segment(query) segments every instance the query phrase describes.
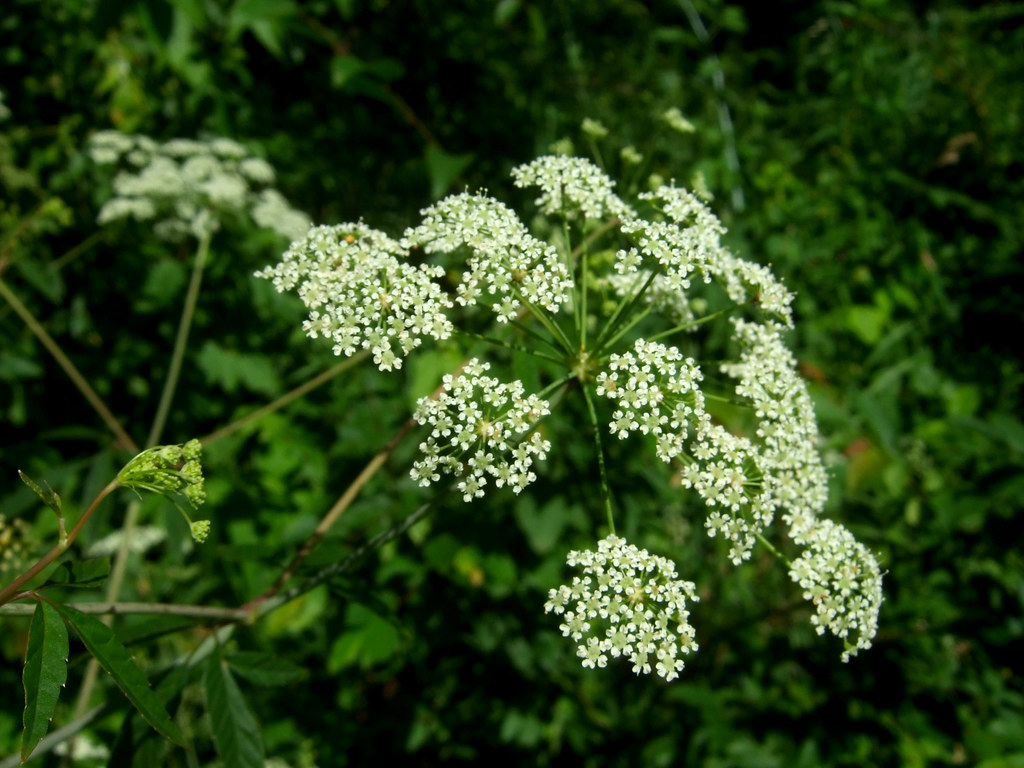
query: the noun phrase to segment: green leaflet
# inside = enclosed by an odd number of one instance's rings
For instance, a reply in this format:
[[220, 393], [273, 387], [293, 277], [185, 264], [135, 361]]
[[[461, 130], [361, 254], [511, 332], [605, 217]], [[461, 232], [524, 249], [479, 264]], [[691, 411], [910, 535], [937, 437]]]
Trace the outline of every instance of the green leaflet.
[[306, 676], [305, 669], [279, 656], [256, 652], [238, 652], [226, 656], [226, 661], [235, 672], [256, 685], [272, 686], [285, 685], [300, 680]]
[[143, 718], [148, 723], [162, 735], [176, 744], [184, 746], [184, 739], [178, 728], [171, 720], [165, 708], [151, 688], [145, 675], [134, 662], [126, 649], [116, 638], [110, 628], [97, 619], [64, 605], [54, 605], [89, 651], [114, 680]]
[[23, 678], [25, 692], [24, 729], [20, 758], [24, 762], [36, 747], [47, 731], [56, 706], [60, 691], [67, 679], [67, 661], [69, 648], [67, 627], [56, 609], [45, 601], [40, 600], [31, 624]]
[[63, 562], [54, 571], [42, 588], [57, 586], [74, 587], [79, 588], [94, 587], [104, 582], [111, 569], [110, 558], [97, 558], [95, 559]]
[[208, 710], [218, 753], [226, 766], [237, 768], [264, 768], [264, 752], [258, 724], [246, 705], [244, 698], [218, 648], [217, 652], [210, 654], [206, 662], [204, 681]]

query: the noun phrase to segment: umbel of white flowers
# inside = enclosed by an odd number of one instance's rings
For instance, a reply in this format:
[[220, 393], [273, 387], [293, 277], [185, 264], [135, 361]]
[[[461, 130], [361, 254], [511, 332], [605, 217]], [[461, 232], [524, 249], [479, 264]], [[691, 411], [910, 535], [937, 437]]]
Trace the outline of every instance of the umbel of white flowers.
[[[589, 160], [547, 155], [512, 171], [517, 186], [538, 188], [540, 213], [562, 222], [548, 242], [531, 234], [513, 210], [486, 194], [457, 193], [422, 211], [422, 221], [396, 240], [359, 222], [314, 228], [290, 246], [280, 263], [256, 273], [282, 290], [296, 290], [309, 309], [306, 332], [331, 342], [337, 355], [368, 349], [381, 372], [394, 370], [427, 339], [443, 341], [455, 336], [466, 318], [479, 330], [481, 313], [492, 313], [496, 331], [515, 331], [518, 349], [537, 341], [536, 354], [558, 368], [545, 392], [530, 394], [520, 380], [505, 380], [477, 357], [443, 380], [439, 397], [421, 399], [413, 417], [428, 428], [411, 476], [424, 487], [451, 475], [467, 501], [483, 496], [491, 485], [521, 493], [536, 477], [534, 467], [552, 448], [537, 429], [542, 419], [558, 417], [546, 395], [573, 379], [584, 391], [609, 402], [608, 433], [622, 440], [636, 435], [652, 443], [655, 455], [675, 469], [682, 487], [696, 492], [707, 506], [706, 532], [728, 540], [730, 560], [740, 565], [777, 516], [802, 554], [788, 562], [790, 576], [813, 606], [812, 625], [845, 640], [843, 660], [872, 645], [882, 598], [881, 572], [874, 556], [842, 527], [822, 518], [828, 479], [816, 447], [818, 430], [810, 398], [782, 336], [792, 325], [792, 295], [767, 267], [739, 258], [720, 244], [725, 227], [698, 196], [670, 184], [639, 196], [636, 209], [615, 195], [613, 182]], [[684, 606], [695, 597], [691, 583], [678, 580], [671, 564], [610, 535], [591, 550], [570, 553], [568, 564], [583, 567], [583, 575], [550, 593], [547, 610], [564, 614], [563, 632], [577, 641], [584, 666], [605, 666], [610, 655], [630, 658], [636, 671], [674, 678], [683, 667], [682, 656], [697, 649]], [[732, 392], [708, 388], [701, 364], [668, 342], [726, 314], [737, 357], [715, 367], [735, 382]], [[708, 392], [747, 404], [754, 427], [737, 434], [716, 422], [708, 408]], [[708, 292], [716, 284], [719, 311], [709, 312]]]
[[273, 230], [289, 240], [298, 237], [308, 230], [311, 222], [306, 215], [291, 208], [282, 195], [271, 186], [275, 180], [274, 170], [264, 159], [249, 156], [244, 147], [231, 139], [215, 138], [209, 140], [173, 139], [161, 144], [146, 136], [124, 134], [117, 131], [103, 131], [91, 136], [87, 153], [99, 165], [117, 165], [120, 169], [113, 179], [114, 196], [104, 204], [98, 216], [100, 225], [126, 218], [154, 222], [154, 232], [163, 239], [179, 242], [190, 236], [197, 238], [209, 237], [226, 221], [249, 218], [259, 226]]

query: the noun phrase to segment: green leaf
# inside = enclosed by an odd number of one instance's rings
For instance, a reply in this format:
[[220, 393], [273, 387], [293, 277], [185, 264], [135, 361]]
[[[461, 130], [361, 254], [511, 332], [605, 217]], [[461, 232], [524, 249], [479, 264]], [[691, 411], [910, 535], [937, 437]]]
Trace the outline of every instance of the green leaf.
[[433, 145], [428, 145], [426, 149], [426, 162], [431, 184], [431, 195], [433, 199], [438, 199], [452, 186], [459, 176], [470, 164], [474, 158], [474, 153], [460, 154], [451, 154]]
[[332, 58], [329, 65], [330, 73], [331, 86], [336, 89], [341, 89], [351, 80], [362, 73], [365, 69], [366, 65], [362, 60], [357, 57], [349, 55], [337, 55]]
[[67, 628], [56, 609], [48, 602], [40, 601], [31, 623], [23, 679], [25, 692], [24, 729], [21, 751], [22, 763], [26, 760], [46, 733], [53, 715], [61, 689], [67, 679], [67, 663], [69, 647]]
[[251, 682], [260, 685], [270, 686], [285, 685], [301, 679], [305, 676], [305, 671], [300, 667], [282, 658], [270, 654], [255, 652], [242, 652], [228, 655], [226, 661], [234, 671]]
[[59, 495], [47, 486], [45, 490], [32, 480], [23, 472], [20, 469], [18, 472], [21, 479], [43, 502], [47, 506], [53, 510], [59, 517], [62, 511], [62, 505]]
[[235, 39], [243, 32], [248, 30], [259, 40], [262, 45], [276, 57], [280, 58], [283, 54], [283, 45], [287, 22], [298, 15], [298, 8], [292, 0], [238, 0], [230, 11], [228, 21], [228, 34], [230, 39]]
[[145, 675], [134, 662], [128, 652], [115, 637], [111, 629], [97, 619], [64, 605], [54, 605], [98, 662], [111, 676], [143, 718], [164, 737], [184, 747], [184, 739], [178, 728], [171, 720], [164, 706], [151, 689]]
[[278, 373], [267, 358], [261, 355], [244, 353], [225, 348], [212, 341], [207, 341], [199, 351], [197, 363], [209, 381], [213, 382], [229, 393], [234, 393], [239, 385], [251, 392], [273, 397], [280, 393], [283, 387]]
[[111, 565], [108, 557], [77, 561], [62, 562], [51, 575], [42, 588], [60, 586], [82, 588], [97, 586], [105, 580], [110, 571]]
[[346, 629], [333, 643], [329, 652], [326, 664], [328, 671], [332, 673], [357, 665], [362, 669], [368, 669], [393, 657], [401, 648], [401, 636], [396, 628], [387, 620], [364, 606], [354, 603], [349, 605], [346, 614]]
[[206, 663], [204, 678], [208, 712], [210, 716], [217, 750], [225, 765], [235, 768], [264, 768], [264, 753], [258, 724], [246, 705], [244, 698], [232, 676], [218, 649], [217, 653], [211, 653]]

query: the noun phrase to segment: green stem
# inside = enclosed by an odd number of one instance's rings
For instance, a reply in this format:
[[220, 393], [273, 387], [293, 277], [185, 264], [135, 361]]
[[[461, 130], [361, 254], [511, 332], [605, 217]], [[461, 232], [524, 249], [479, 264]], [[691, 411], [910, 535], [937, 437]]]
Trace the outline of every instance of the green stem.
[[522, 352], [536, 358], [544, 359], [559, 364], [563, 364], [564, 360], [555, 356], [536, 351], [535, 349], [516, 343], [494, 338], [473, 332], [457, 329], [457, 332], [465, 336], [476, 339], [495, 346], [499, 346], [504, 348]]
[[615, 528], [610, 487], [608, 480], [601, 436], [601, 428], [597, 418], [596, 410], [586, 382], [581, 382], [581, 386], [587, 407], [593, 431], [600, 476], [602, 496], [605, 502], [606, 511], [610, 534], [615, 534]]
[[[172, 353], [170, 364], [157, 409], [146, 443], [147, 448], [155, 446], [163, 431], [180, 375], [185, 350], [196, 307], [211, 236], [207, 233], [200, 236], [197, 251]], [[113, 563], [111, 575], [106, 585], [105, 596], [107, 601], [112, 603], [118, 600], [123, 585], [130, 553], [130, 542], [139, 518], [141, 503], [137, 498], [129, 503], [121, 528], [121, 543]], [[95, 659], [91, 658], [86, 668], [76, 704], [75, 716], [83, 714], [87, 707], [96, 683], [99, 668]], [[103, 620], [108, 626], [112, 624], [112, 616], [105, 616]]]
[[[652, 271], [644, 283], [635, 293], [631, 292], [624, 295], [596, 339], [595, 344], [595, 353], [599, 353], [609, 345], [605, 340], [617, 327], [620, 317], [631, 309], [651, 284], [657, 275], [657, 271]], [[633, 285], [639, 281], [642, 273], [638, 273]]]
[[22, 586], [27, 583], [67, 550], [77, 537], [85, 524], [103, 499], [120, 486], [120, 481], [115, 478], [101, 490], [82, 514], [77, 523], [68, 534], [65, 541], [54, 547], [34, 565], [0, 591], [0, 605], [9, 602]]
[[541, 308], [534, 305], [524, 299], [523, 304], [529, 310], [554, 338], [558, 340], [565, 352], [570, 355], [575, 355], [577, 352], [562, 329], [553, 318], [548, 317], [546, 312]]
[[210, 234], [204, 234], [200, 239], [172, 354], [170, 367], [164, 385], [159, 403], [146, 444], [147, 448], [156, 445], [164, 428], [179, 378], [186, 345], [194, 315], [210, 243]]
[[670, 329], [652, 336], [647, 337], [647, 341], [656, 341], [675, 334], [681, 332], [692, 329], [717, 318], [734, 312], [750, 302], [743, 303], [736, 303], [731, 306], [690, 322], [682, 324]]
[[74, 365], [27, 308], [8, 287], [3, 280], [0, 280], [0, 293], [38, 339], [54, 358], [86, 399], [118, 439], [120, 446], [135, 453], [139, 451], [138, 447]]
[[604, 347], [609, 347], [613, 345], [634, 327], [645, 319], [651, 312], [651, 308], [649, 307], [631, 317], [633, 318], [609, 339], [604, 342]]
[[362, 350], [351, 357], [344, 360], [270, 403], [200, 439], [201, 444], [208, 445], [240, 430], [249, 424], [284, 407], [318, 387], [348, 368], [366, 359], [370, 353], [366, 350]]
[[580, 260], [580, 286], [581, 301], [579, 330], [580, 344], [580, 352], [586, 351], [587, 325], [588, 282], [589, 262], [589, 249], [584, 248]]
[[[536, 340], [540, 343], [557, 353], [562, 353], [564, 350], [559, 347], [550, 339], [543, 336], [531, 328], [525, 325], [517, 319], [510, 321], [510, 325], [525, 334]], [[521, 315], [524, 316], [528, 311], [526, 307], [522, 307]]]
[[754, 534], [759, 542], [767, 548], [771, 554], [789, 567], [793, 566], [791, 560], [784, 555], [759, 532]]

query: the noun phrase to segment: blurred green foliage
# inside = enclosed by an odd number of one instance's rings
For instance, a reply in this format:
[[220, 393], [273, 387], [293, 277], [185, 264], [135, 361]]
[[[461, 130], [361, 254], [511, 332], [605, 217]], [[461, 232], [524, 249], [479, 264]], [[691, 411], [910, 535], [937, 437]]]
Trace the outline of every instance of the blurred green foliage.
[[[294, 766], [363, 764], [381, 759], [579, 765], [831, 766], [1024, 765], [1022, 501], [1024, 497], [1021, 353], [1024, 15], [1022, 3], [651, 1], [485, 3], [367, 0], [195, 0], [51, 3], [12, 0], [0, 26], [3, 104], [12, 112], [0, 125], [0, 276], [35, 314], [138, 441], [144, 437], [166, 368], [189, 268], [189, 250], [169, 248], [130, 224], [98, 231], [94, 216], [110, 190], [80, 152], [91, 132], [112, 127], [165, 139], [212, 134], [234, 137], [278, 168], [281, 191], [319, 222], [358, 220], [398, 233], [420, 207], [451, 190], [482, 187], [513, 201], [506, 170], [564, 138], [599, 155], [628, 191], [652, 173], [686, 182], [703, 172], [738, 252], [772, 264], [798, 293], [795, 350], [813, 387], [832, 470], [831, 508], [889, 569], [877, 647], [843, 666], [834, 647], [816, 639], [783, 572], [764, 557], [735, 570], [702, 531], [700, 507], [664, 483], [629, 446], [611, 445], [609, 460], [630, 485], [620, 488], [624, 533], [673, 558], [702, 591], [692, 616], [702, 648], [675, 684], [635, 678], [624, 668], [584, 671], [541, 607], [571, 548], [594, 538], [589, 510], [598, 504], [589, 457], [556, 452], [530, 495], [447, 506], [256, 625], [238, 628], [215, 655], [174, 667], [209, 631], [186, 622], [129, 615], [116, 622], [204, 765], [214, 757], [203, 696], [219, 702], [241, 755], [257, 722], [266, 753]], [[340, 493], [408, 416], [393, 404], [413, 401], [447, 364], [428, 360], [402, 377], [355, 366], [290, 406], [206, 447], [211, 541], [193, 550], [183, 521], [160, 499], [144, 500], [141, 520], [167, 529], [168, 539], [132, 557], [125, 599], [237, 606], [265, 589]], [[255, 232], [215, 241], [168, 436], [179, 441], [209, 433], [334, 365], [331, 354], [301, 336], [299, 304], [249, 275], [276, 258], [283, 244]], [[0, 510], [27, 522], [22, 551], [46, 550], [57, 528], [15, 476], [20, 468], [58, 490], [72, 519], [128, 458], [13, 311], [0, 306]], [[412, 446], [404, 446], [317, 549], [308, 570], [339, 562], [421, 503], [403, 474]], [[111, 750], [110, 765], [196, 764], [145, 729], [116, 692], [104, 691], [107, 708], [89, 728]], [[0, 617], [0, 691], [18, 692], [29, 621]], [[0, 708], [0, 755], [18, 753], [22, 697], [10, 694]], [[119, 528], [123, 506], [108, 503], [84, 531], [85, 548]], [[694, 134], [671, 133], [658, 117], [674, 105], [697, 127]], [[585, 116], [603, 121], [611, 135], [592, 146], [578, 128]], [[632, 171], [618, 155], [629, 144], [646, 158]], [[59, 705], [55, 723], [73, 719], [70, 696]], [[83, 665], [71, 665], [69, 691], [79, 686]]]

